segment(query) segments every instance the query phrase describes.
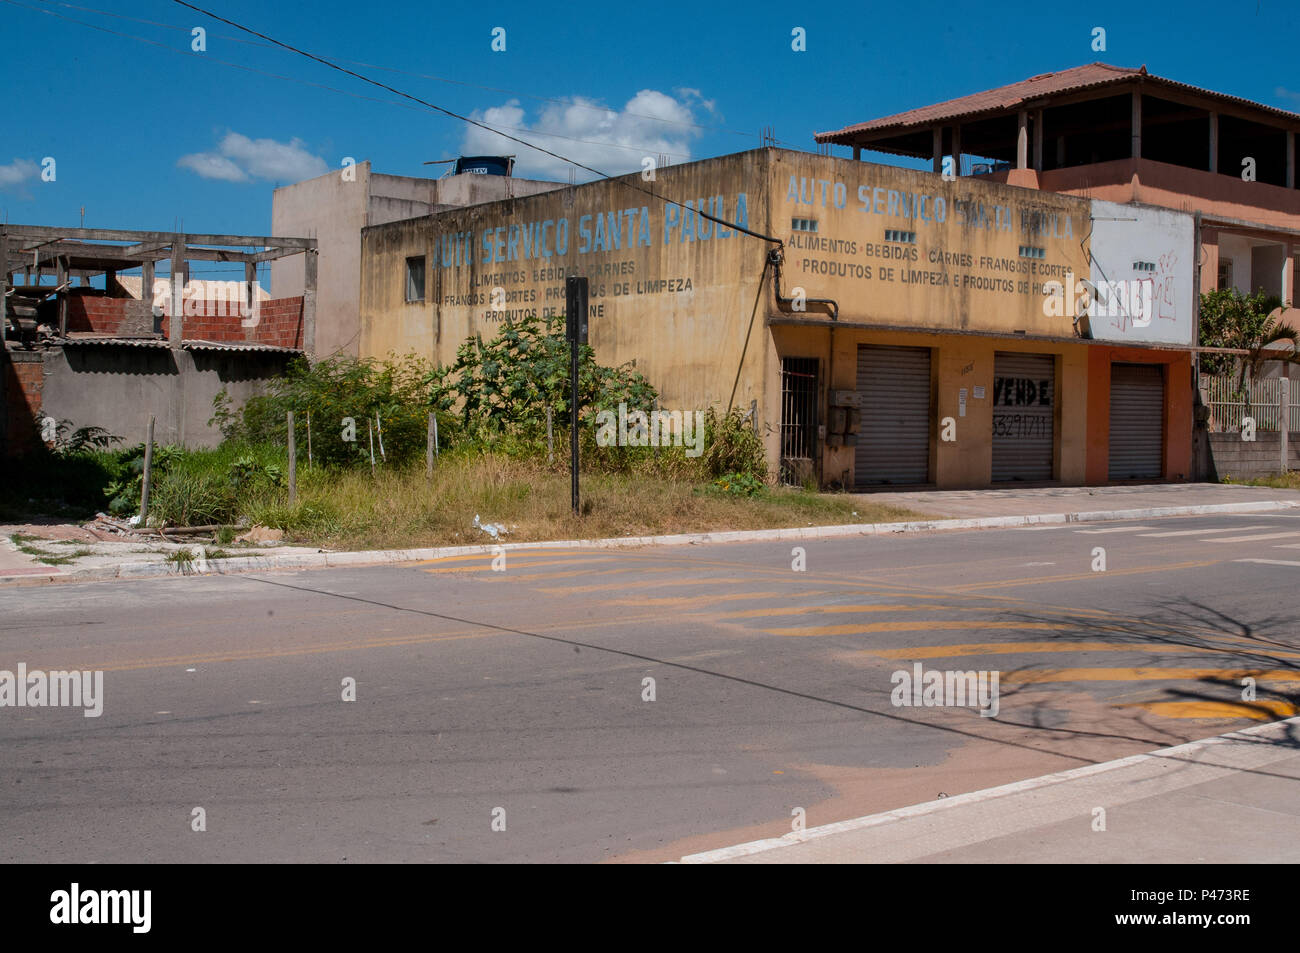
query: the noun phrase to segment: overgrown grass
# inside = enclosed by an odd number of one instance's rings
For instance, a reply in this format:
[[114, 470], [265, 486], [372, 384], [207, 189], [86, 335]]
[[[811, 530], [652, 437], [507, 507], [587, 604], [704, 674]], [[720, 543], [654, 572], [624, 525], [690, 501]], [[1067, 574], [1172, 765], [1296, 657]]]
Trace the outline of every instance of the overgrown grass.
[[1247, 480], [1233, 479], [1230, 474], [1221, 481], [1226, 484], [1231, 484], [1255, 486], [1265, 486], [1283, 489], [1300, 489], [1300, 471], [1291, 471], [1285, 474], [1276, 474]]
[[246, 501], [243, 514], [251, 522], [284, 530], [288, 539], [336, 548], [400, 548], [491, 542], [491, 536], [472, 526], [474, 517], [508, 526], [506, 541], [633, 536], [917, 519], [919, 514], [895, 507], [792, 488], [768, 488], [744, 497], [698, 481], [668, 477], [648, 478], [636, 473], [583, 473], [581, 483], [582, 517], [572, 514], [570, 479], [566, 471], [539, 463], [491, 454], [458, 454], [442, 456], [431, 480], [420, 470], [381, 470], [372, 478], [369, 472], [306, 469], [299, 474], [298, 501], [291, 508], [284, 491], [264, 492]]
[[[84, 547], [69, 551], [56, 552], [44, 549], [33, 544], [37, 542], [46, 542], [39, 537], [30, 534], [16, 533], [9, 536], [21, 553], [33, 556], [39, 561], [48, 565], [64, 565], [69, 564], [82, 557], [94, 554], [93, 550]], [[54, 542], [61, 543], [76, 543], [67, 540]]]

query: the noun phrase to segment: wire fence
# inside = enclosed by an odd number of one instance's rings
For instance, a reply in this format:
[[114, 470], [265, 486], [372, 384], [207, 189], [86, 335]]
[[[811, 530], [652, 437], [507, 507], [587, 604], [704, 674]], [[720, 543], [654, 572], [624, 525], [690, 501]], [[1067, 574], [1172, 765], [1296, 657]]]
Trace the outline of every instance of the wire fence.
[[[1236, 375], [1216, 376], [1202, 375], [1200, 385], [1202, 402], [1209, 408], [1209, 428], [1211, 432], [1237, 433], [1241, 431], [1243, 419], [1253, 417], [1256, 431], [1279, 431], [1283, 413], [1281, 406], [1282, 379], [1255, 380], [1239, 391]], [[1300, 429], [1300, 381], [1295, 386], [1291, 386], [1287, 411], [1288, 432]]]

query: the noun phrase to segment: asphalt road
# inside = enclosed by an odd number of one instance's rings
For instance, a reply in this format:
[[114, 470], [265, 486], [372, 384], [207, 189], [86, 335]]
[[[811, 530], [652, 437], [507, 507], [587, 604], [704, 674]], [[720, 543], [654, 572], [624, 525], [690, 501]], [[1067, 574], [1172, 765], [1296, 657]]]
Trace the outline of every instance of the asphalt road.
[[[1132, 754], [1295, 713], [1300, 675], [1295, 593], [1300, 583], [1300, 514], [1277, 513], [803, 542], [804, 569], [789, 543], [509, 552], [503, 572], [482, 556], [400, 567], [13, 587], [0, 590], [0, 668], [103, 670], [104, 713], [89, 719], [77, 708], [0, 708], [0, 862], [455, 862], [657, 860], [787, 832], [801, 812], [808, 827]], [[983, 718], [976, 707], [895, 706], [893, 672], [923, 669], [998, 672], [998, 715]], [[1242, 703], [1242, 678], [1256, 678], [1257, 701]], [[344, 679], [355, 679], [356, 701], [343, 701]], [[206, 830], [193, 831], [195, 807], [203, 810]]]

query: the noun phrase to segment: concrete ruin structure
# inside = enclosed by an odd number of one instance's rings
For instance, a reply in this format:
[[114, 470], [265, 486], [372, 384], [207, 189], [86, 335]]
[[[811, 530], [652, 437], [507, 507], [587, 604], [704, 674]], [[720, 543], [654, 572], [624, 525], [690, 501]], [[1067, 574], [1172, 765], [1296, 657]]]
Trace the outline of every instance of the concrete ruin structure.
[[[216, 395], [224, 389], [237, 407], [298, 355], [310, 356], [315, 348], [316, 244], [314, 239], [0, 224], [0, 287], [4, 295], [3, 415], [0, 419], [0, 454], [13, 457], [40, 448], [43, 420], [76, 428], [96, 425], [132, 444], [154, 416], [158, 442], [203, 446], [218, 443], [221, 433], [209, 424]], [[302, 260], [305, 279], [300, 294], [271, 299], [257, 281], [258, 265], [293, 256]], [[189, 280], [194, 261], [242, 264], [244, 279], [229, 282]], [[156, 276], [159, 263], [166, 263], [168, 279]]]

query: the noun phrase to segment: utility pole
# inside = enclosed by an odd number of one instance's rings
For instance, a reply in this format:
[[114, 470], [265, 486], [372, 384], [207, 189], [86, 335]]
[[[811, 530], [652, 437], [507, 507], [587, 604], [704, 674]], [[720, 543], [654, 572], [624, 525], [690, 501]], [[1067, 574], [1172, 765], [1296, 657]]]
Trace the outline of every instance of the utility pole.
[[580, 349], [588, 341], [588, 279], [584, 276], [567, 276], [566, 281], [566, 337], [570, 343], [571, 353], [571, 461], [572, 505], [575, 516], [580, 514], [579, 475], [579, 373]]

